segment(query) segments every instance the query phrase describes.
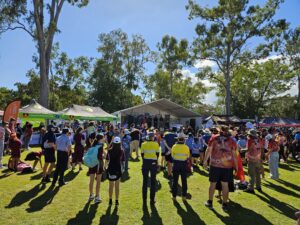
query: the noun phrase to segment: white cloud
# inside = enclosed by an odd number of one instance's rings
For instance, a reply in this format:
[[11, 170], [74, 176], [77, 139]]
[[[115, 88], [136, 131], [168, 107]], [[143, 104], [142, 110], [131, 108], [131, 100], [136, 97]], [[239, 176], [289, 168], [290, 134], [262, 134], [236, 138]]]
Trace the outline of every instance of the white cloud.
[[270, 60], [274, 60], [282, 58], [282, 55], [273, 55], [269, 56], [265, 58], [257, 60], [252, 61], [255, 63], [255, 62], [259, 64], [260, 64], [264, 63]]
[[216, 67], [216, 63], [210, 60], [198, 60], [195, 64], [194, 66], [198, 69], [200, 68], [209, 67]]

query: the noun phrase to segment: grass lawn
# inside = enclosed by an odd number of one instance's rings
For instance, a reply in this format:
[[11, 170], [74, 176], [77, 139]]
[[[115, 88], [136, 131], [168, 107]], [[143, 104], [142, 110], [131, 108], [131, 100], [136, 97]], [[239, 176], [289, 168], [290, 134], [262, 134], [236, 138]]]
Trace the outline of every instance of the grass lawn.
[[[157, 175], [158, 190], [156, 196], [157, 203], [154, 208], [148, 204], [147, 208], [142, 206], [142, 185], [141, 162], [130, 162], [129, 177], [123, 180], [120, 187], [120, 204], [118, 208], [108, 206], [108, 180], [102, 181], [100, 191], [103, 202], [97, 205], [92, 202], [88, 204], [88, 185], [89, 179], [86, 175], [87, 168], [79, 172], [77, 167], [74, 172], [70, 170], [66, 171], [66, 180], [69, 184], [60, 188], [49, 189], [50, 184], [41, 185], [41, 170], [30, 174], [23, 174], [4, 171], [0, 171], [0, 225], [12, 224], [16, 225], [63, 224], [118, 224], [122, 225], [147, 224], [164, 224], [168, 225], [187, 224], [195, 225], [208, 224], [216, 225], [220, 224], [241, 225], [245, 224], [250, 225], [283, 225], [296, 224], [294, 217], [295, 211], [300, 210], [300, 163], [280, 164], [280, 180], [276, 181], [268, 179], [263, 181], [263, 193], [250, 194], [239, 191], [230, 194], [230, 204], [228, 213], [223, 212], [220, 204], [215, 200], [214, 205], [215, 211], [207, 209], [204, 204], [208, 197], [208, 173], [202, 169], [188, 178], [188, 192], [193, 196], [185, 205], [179, 196], [178, 201], [175, 205], [171, 199], [170, 185], [162, 172]], [[21, 157], [26, 157], [28, 152], [24, 152]], [[5, 156], [4, 163], [9, 159]]]

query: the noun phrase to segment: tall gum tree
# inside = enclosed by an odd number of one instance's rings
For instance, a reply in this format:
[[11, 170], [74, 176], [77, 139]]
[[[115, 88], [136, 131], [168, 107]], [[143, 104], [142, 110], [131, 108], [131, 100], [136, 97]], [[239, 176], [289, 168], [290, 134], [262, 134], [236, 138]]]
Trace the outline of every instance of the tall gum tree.
[[[268, 0], [263, 6], [259, 5], [249, 5], [249, 0], [219, 0], [218, 5], [210, 8], [201, 6], [194, 0], [190, 0], [186, 8], [189, 12], [189, 19], [200, 19], [201, 23], [196, 26], [196, 31], [197, 35], [193, 43], [193, 54], [195, 60], [210, 60], [216, 63], [219, 70], [222, 74], [224, 78], [223, 84], [225, 88], [225, 114], [231, 115], [231, 82], [233, 78], [233, 69], [250, 60], [260, 57], [263, 53], [264, 57], [275, 50], [263, 48], [264, 52], [255, 53], [247, 49], [247, 45], [251, 39], [256, 38], [266, 42], [271, 39], [270, 37], [275, 36], [287, 29], [288, 26], [284, 19], [274, 21], [273, 17], [283, 0]], [[213, 79], [217, 80], [218, 76]]]
[[32, 37], [36, 44], [39, 60], [40, 89], [39, 96], [39, 103], [48, 108], [49, 104], [49, 75], [51, 55], [54, 37], [57, 32], [59, 32], [58, 27], [58, 22], [63, 6], [67, 3], [75, 6], [82, 7], [88, 4], [89, 0], [33, 0], [29, 1], [25, 0], [3, 0], [0, 4], [0, 33], [7, 32], [5, 31], [20, 29], [24, 31]]

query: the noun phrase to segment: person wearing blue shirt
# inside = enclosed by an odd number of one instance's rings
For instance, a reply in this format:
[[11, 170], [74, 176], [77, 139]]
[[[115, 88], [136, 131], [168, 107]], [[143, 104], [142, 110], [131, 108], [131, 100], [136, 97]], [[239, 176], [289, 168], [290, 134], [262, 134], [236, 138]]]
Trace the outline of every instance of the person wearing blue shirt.
[[166, 150], [165, 158], [168, 164], [168, 177], [171, 178], [172, 176], [172, 161], [171, 150], [174, 144], [176, 143], [177, 139], [176, 140], [177, 136], [176, 132], [178, 128], [174, 127], [172, 128], [172, 132], [167, 132], [164, 137], [164, 142]]
[[197, 164], [198, 166], [198, 160], [200, 156], [200, 151], [202, 147], [202, 142], [201, 144], [200, 139], [198, 135], [194, 138], [192, 145], [192, 152], [191, 150], [192, 158], [192, 164], [194, 168]]
[[52, 186], [55, 186], [56, 183], [59, 175], [59, 185], [61, 186], [67, 184], [64, 180], [64, 173], [67, 168], [68, 164], [69, 154], [71, 151], [72, 144], [70, 139], [68, 135], [67, 134], [69, 133], [69, 129], [68, 128], [64, 128], [62, 132], [62, 135], [58, 137], [56, 141], [57, 155], [57, 160], [56, 169], [53, 176]]
[[125, 172], [129, 171], [128, 170], [128, 162], [130, 155], [130, 144], [131, 140], [130, 131], [127, 129], [125, 129], [124, 132], [124, 136], [122, 138], [122, 142], [121, 140], [123, 151], [124, 149], [125, 157]]
[[298, 160], [300, 159], [300, 130], [297, 130], [295, 135], [293, 143], [295, 145], [295, 149], [297, 153], [298, 151], [298, 157], [299, 155]]
[[190, 151], [191, 152], [192, 152], [194, 140], [194, 137], [192, 133], [190, 133], [192, 132], [188, 133], [188, 138], [186, 139], [185, 144], [189, 147]]

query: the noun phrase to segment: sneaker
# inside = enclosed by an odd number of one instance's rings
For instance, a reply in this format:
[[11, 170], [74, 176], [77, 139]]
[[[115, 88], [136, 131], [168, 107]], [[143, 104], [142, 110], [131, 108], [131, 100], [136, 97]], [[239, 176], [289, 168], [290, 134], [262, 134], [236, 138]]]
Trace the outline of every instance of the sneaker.
[[224, 212], [228, 211], [228, 207], [227, 203], [223, 203], [222, 206], [223, 211], [226, 211]]
[[96, 197], [92, 194], [90, 194], [88, 200], [89, 201], [91, 201]]
[[257, 190], [257, 191], [261, 193], [263, 192], [261, 187], [255, 189]]
[[68, 184], [68, 182], [59, 182], [59, 186], [63, 186]]
[[109, 205], [112, 205], [112, 199], [109, 200]]
[[119, 205], [119, 201], [117, 199], [115, 202], [116, 207], [117, 206]]
[[213, 209], [213, 204], [211, 200], [208, 200], [205, 204], [205, 206], [209, 208], [209, 209]]
[[249, 193], [254, 194], [255, 193], [254, 190], [253, 190], [249, 188], [248, 188], [243, 191]]
[[98, 197], [100, 196], [96, 196], [94, 200], [94, 203], [97, 204], [102, 202], [102, 200]]

